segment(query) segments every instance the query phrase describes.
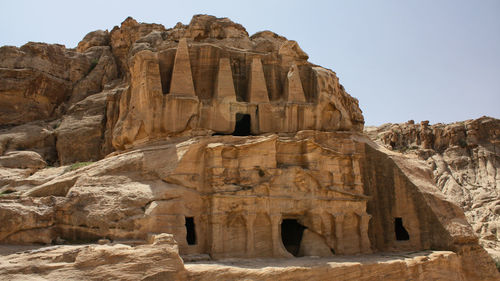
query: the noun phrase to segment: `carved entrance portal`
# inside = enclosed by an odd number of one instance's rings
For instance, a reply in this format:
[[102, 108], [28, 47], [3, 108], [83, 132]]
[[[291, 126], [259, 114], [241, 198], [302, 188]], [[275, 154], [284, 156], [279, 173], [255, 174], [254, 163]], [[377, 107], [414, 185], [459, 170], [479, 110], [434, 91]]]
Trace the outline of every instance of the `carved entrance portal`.
[[196, 245], [196, 233], [194, 219], [193, 217], [185, 217], [186, 235], [186, 240], [189, 246], [190, 245]]
[[401, 241], [409, 240], [409, 234], [403, 225], [403, 221], [401, 217], [397, 217], [394, 221], [394, 226], [396, 238], [396, 240], [403, 240]]
[[281, 226], [281, 236], [283, 244], [287, 251], [293, 255], [298, 256], [299, 251], [302, 238], [305, 227], [299, 223], [296, 219], [283, 219]]
[[251, 118], [249, 114], [245, 114], [237, 113], [236, 116], [236, 121], [235, 128], [233, 134], [235, 136], [247, 136], [251, 135]]

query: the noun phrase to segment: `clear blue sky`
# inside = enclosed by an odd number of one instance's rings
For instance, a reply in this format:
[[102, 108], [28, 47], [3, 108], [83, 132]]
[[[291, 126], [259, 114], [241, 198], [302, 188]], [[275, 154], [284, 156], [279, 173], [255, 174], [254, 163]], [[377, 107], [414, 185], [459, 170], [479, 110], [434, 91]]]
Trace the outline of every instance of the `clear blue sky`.
[[12, 1], [0, 1], [0, 45], [21, 45], [29, 41], [37, 41], [62, 44], [73, 48], [88, 32], [98, 29], [112, 29], [130, 15], [140, 22], [151, 22], [163, 24], [166, 28], [173, 27], [178, 21], [188, 24], [193, 14], [210, 14], [219, 17], [227, 17], [244, 26], [250, 34], [263, 30], [271, 30], [292, 40], [296, 40], [314, 63], [334, 70], [349, 93], [359, 99], [367, 125], [378, 125], [388, 122], [398, 122], [428, 120], [432, 123], [457, 121], [479, 117], [485, 115], [500, 118], [500, 0], [462, 1], [443, 0], [387, 1], [305, 1], [217, 1], [213, 0], [197, 1], [148, 1], [144, 0], [128, 1]]

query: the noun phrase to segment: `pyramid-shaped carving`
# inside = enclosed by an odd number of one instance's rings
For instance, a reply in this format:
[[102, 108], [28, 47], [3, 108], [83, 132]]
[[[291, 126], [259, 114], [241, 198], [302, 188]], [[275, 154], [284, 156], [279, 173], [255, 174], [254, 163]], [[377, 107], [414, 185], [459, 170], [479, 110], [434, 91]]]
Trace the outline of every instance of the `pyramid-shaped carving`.
[[290, 67], [287, 77], [285, 86], [285, 90], [284, 99], [289, 102], [297, 102], [302, 103], [306, 102], [306, 101], [300, 77], [299, 69], [295, 63]]
[[248, 97], [248, 101], [254, 103], [268, 103], [269, 101], [268, 93], [262, 63], [260, 58], [254, 57], [252, 61], [249, 82]]
[[230, 58], [221, 58], [219, 62], [219, 66], [217, 78], [215, 88], [214, 98], [220, 101], [232, 102], [236, 102], [236, 97], [234, 85], [231, 68], [230, 63]]
[[179, 42], [175, 58], [172, 76], [170, 89], [170, 93], [175, 95], [196, 96], [194, 86], [192, 73], [187, 42], [187, 38], [181, 38]]

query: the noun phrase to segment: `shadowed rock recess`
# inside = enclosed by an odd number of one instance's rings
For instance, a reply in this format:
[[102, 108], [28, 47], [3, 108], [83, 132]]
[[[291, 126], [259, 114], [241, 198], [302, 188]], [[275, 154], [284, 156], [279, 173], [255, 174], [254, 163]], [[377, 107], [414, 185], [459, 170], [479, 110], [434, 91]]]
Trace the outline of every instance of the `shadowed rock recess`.
[[[196, 14], [188, 25], [180, 23], [169, 30], [158, 24], [139, 23], [130, 17], [112, 31], [92, 31], [72, 50], [63, 46], [31, 42], [19, 48], [6, 46], [0, 48], [0, 244], [0, 274], [10, 279], [43, 278], [50, 280], [112, 279], [131, 280], [294, 280], [337, 278], [341, 280], [407, 280], [420, 279], [461, 280], [500, 280], [494, 262], [480, 245], [462, 210], [445, 196], [435, 183], [431, 169], [423, 162], [395, 153], [372, 141], [363, 131], [364, 119], [356, 99], [347, 94], [334, 72], [308, 62], [308, 56], [297, 43], [269, 31], [249, 35], [243, 27], [226, 18]], [[20, 252], [34, 245], [54, 244], [58, 245]]]
[[480, 239], [480, 244], [487, 249], [491, 255], [500, 261], [500, 134], [500, 120], [488, 117], [482, 117], [475, 120], [470, 120], [448, 124], [439, 124], [429, 125], [428, 120], [416, 125], [414, 121], [400, 124], [386, 124], [379, 127], [370, 127], [365, 130], [374, 141], [396, 152], [402, 153], [407, 157], [423, 161], [432, 170], [432, 174], [437, 187], [449, 198], [460, 206], [465, 212], [467, 219]]

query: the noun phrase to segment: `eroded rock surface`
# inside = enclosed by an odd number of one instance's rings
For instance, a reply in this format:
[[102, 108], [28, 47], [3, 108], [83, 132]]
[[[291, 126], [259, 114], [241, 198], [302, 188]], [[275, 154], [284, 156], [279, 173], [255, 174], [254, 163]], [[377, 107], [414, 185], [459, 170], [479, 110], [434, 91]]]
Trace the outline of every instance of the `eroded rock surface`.
[[[193, 278], [204, 279], [198, 274], [186, 275], [177, 252], [188, 260], [239, 258], [285, 258], [398, 252], [434, 249], [455, 252], [422, 261], [413, 259], [397, 265], [397, 275], [424, 278], [438, 276], [433, 267], [441, 263], [456, 280], [498, 280], [498, 274], [491, 259], [480, 246], [462, 211], [436, 188], [431, 171], [426, 164], [394, 153], [378, 145], [362, 134], [364, 120], [356, 99], [347, 94], [333, 71], [307, 62], [308, 56], [297, 43], [267, 30], [250, 36], [242, 26], [226, 19], [197, 14], [187, 26], [180, 23], [169, 30], [158, 24], [139, 23], [130, 17], [111, 31], [90, 32], [75, 49], [39, 43], [29, 43], [21, 48], [5, 47], [1, 48], [0, 87], [0, 112], [0, 220], [0, 242], [11, 244], [73, 244], [88, 242], [104, 244], [78, 248], [71, 254], [50, 250], [50, 260], [69, 259], [62, 264], [40, 266], [38, 274], [53, 279], [88, 273], [96, 279], [138, 279], [139, 273], [147, 272], [148, 280]], [[0, 271], [18, 278], [17, 274], [37, 274], [32, 267], [19, 266], [24, 257], [8, 256]], [[107, 245], [112, 241], [127, 240], [142, 245], [160, 233], [172, 251], [148, 246]], [[370, 276], [379, 270], [394, 271], [392, 265], [383, 269], [374, 262], [358, 272]], [[330, 267], [312, 268], [305, 276], [319, 276]], [[166, 264], [165, 269], [144, 263], [148, 257]], [[110, 256], [109, 271], [95, 264]], [[287, 279], [292, 272], [286, 271], [271, 276]], [[35, 253], [27, 253], [34, 260], [45, 260]], [[217, 269], [214, 276], [234, 278], [238, 275], [220, 275]], [[428, 271], [421, 274], [420, 269], [428, 266]], [[34, 81], [37, 74], [44, 79]]]
[[136, 245], [129, 245], [117, 243], [105, 245], [99, 245], [95, 244], [87, 245], [55, 246], [17, 252], [9, 255], [7, 251], [11, 249], [7, 246], [0, 246], [0, 251], [4, 250], [7, 253], [0, 253], [0, 275], [8, 280], [145, 280], [186, 280], [186, 272], [182, 260], [178, 254], [177, 246], [171, 235], [161, 233], [152, 239], [152, 244]]
[[441, 124], [429, 125], [427, 121], [416, 124], [412, 121], [402, 124], [387, 124], [377, 128], [373, 127], [366, 130], [371, 138], [391, 149], [422, 160], [433, 170], [433, 176], [437, 187], [449, 198], [458, 204], [465, 212], [467, 218], [480, 238], [480, 243], [484, 246], [493, 254], [500, 257], [500, 149], [500, 120], [488, 117], [449, 124]]
[[262, 32], [250, 37], [242, 27], [229, 21], [208, 16], [195, 16], [189, 26], [179, 25], [166, 31], [155, 30], [131, 45], [127, 65], [130, 76], [130, 88], [120, 101], [120, 114], [113, 135], [113, 143], [116, 148], [121, 149], [152, 140], [181, 135], [189, 136], [215, 133], [232, 134], [242, 114], [249, 119], [249, 134], [276, 133], [291, 133], [302, 130], [342, 131], [362, 131], [364, 121], [357, 100], [348, 95], [340, 84], [334, 72], [307, 62], [308, 57], [295, 42], [270, 32]]

